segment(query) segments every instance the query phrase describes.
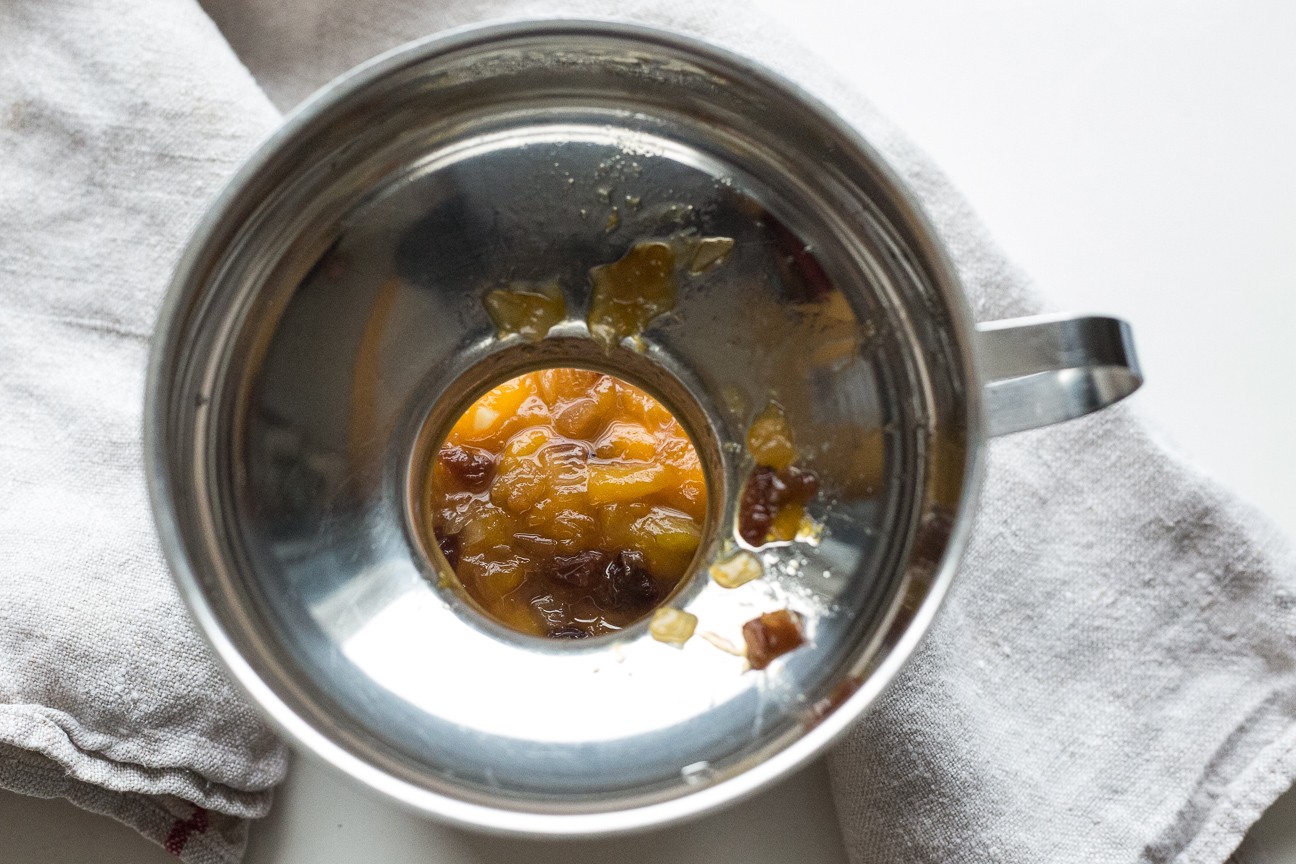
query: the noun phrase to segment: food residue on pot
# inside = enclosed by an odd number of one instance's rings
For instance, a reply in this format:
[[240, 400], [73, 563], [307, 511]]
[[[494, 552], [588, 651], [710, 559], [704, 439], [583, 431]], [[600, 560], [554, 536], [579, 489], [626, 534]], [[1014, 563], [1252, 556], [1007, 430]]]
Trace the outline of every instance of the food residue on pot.
[[590, 272], [592, 292], [587, 322], [590, 334], [606, 351], [612, 351], [624, 338], [638, 336], [652, 319], [674, 308], [676, 302], [675, 253], [670, 243], [661, 240], [636, 243], [625, 256], [615, 262], [592, 268]]
[[[699, 619], [687, 611], [658, 605], [672, 593], [697, 553], [706, 514], [706, 483], [696, 450], [673, 415], [647, 393], [611, 375], [575, 368], [551, 368], [519, 376], [487, 392], [460, 417], [434, 460], [428, 483], [429, 523], [438, 546], [466, 593], [492, 617], [521, 632], [565, 640], [613, 632], [653, 613], [648, 632], [656, 640], [681, 648], [694, 634]], [[591, 268], [587, 326], [591, 337], [608, 353], [629, 338], [632, 348], [643, 350], [642, 331], [676, 305], [680, 274], [699, 275], [725, 263], [735, 248], [732, 238], [685, 234], [635, 243], [620, 260]], [[751, 423], [745, 442], [755, 464], [740, 494], [736, 534], [751, 547], [817, 536], [819, 526], [805, 514], [805, 506], [820, 489], [817, 474], [798, 466], [792, 427], [781, 405], [772, 398]], [[562, 287], [552, 282], [515, 284], [488, 292], [482, 300], [501, 338], [516, 335], [533, 342], [544, 338], [567, 314]], [[724, 652], [747, 657], [747, 668], [764, 670], [773, 659], [804, 644], [800, 617], [784, 608], [752, 619], [742, 626], [743, 648], [708, 630], [703, 639]], [[735, 589], [767, 575], [759, 556], [726, 543], [729, 553], [709, 567], [710, 578], [722, 588]], [[724, 394], [731, 412], [743, 411], [741, 393]], [[617, 228], [618, 212], [613, 207], [607, 230]]]
[[765, 669], [772, 660], [799, 647], [804, 641], [800, 623], [797, 616], [784, 608], [770, 613], [765, 613], [743, 625], [742, 631], [746, 645], [746, 656], [752, 668], [758, 670]]
[[772, 399], [752, 423], [747, 438], [747, 446], [756, 463], [743, 490], [738, 513], [738, 535], [747, 543], [753, 546], [793, 540], [802, 535], [808, 538], [816, 535], [803, 507], [818, 493], [819, 483], [816, 473], [793, 465], [796, 455], [791, 428], [781, 407]]
[[467, 593], [490, 615], [521, 632], [557, 638], [579, 638], [614, 631], [642, 618], [670, 594], [690, 564], [698, 547], [707, 510], [706, 482], [695, 448], [674, 416], [649, 394], [615, 377], [584, 369], [558, 368], [529, 373], [499, 385], [475, 402], [452, 428], [432, 467], [428, 492], [431, 525], [441, 551]]
[[508, 290], [498, 289], [488, 292], [482, 300], [500, 338], [516, 334], [530, 341], [538, 341], [546, 336], [550, 329], [564, 319], [566, 312], [562, 289], [555, 281], [538, 284], [516, 283]]

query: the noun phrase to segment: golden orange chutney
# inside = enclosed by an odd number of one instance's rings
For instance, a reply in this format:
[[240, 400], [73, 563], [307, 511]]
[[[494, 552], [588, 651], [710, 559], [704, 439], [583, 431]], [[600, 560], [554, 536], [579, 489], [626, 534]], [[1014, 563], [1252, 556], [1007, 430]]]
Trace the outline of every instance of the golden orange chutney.
[[556, 638], [579, 638], [614, 631], [640, 619], [667, 597], [687, 570], [699, 545], [707, 509], [706, 480], [695, 448], [674, 416], [647, 393], [613, 376], [582, 369], [558, 368], [528, 373], [500, 385], [476, 401], [453, 426], [429, 473], [427, 512], [437, 544], [467, 593], [490, 615], [520, 632]]

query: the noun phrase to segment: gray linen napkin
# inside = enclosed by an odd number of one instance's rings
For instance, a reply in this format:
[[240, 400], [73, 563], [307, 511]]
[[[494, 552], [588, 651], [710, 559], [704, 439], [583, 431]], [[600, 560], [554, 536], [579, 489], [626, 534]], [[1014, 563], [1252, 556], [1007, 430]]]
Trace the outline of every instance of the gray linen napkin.
[[[973, 546], [936, 627], [902, 677], [833, 756], [834, 785], [848, 847], [856, 862], [1223, 861], [1255, 818], [1296, 775], [1296, 556], [1260, 519], [1161, 450], [1127, 406], [1073, 424], [996, 441], [991, 448], [987, 486]], [[776, 27], [738, 3], [622, 0], [563, 2], [343, 2], [339, 0], [207, 0], [206, 7], [275, 103], [286, 109], [327, 79], [375, 53], [438, 29], [492, 17], [556, 14], [620, 17], [677, 29], [751, 56], [801, 84], [855, 124], [915, 189], [953, 254], [980, 320], [1034, 312], [1041, 304], [1026, 280], [1006, 262], [940, 172], [881, 116], [805, 49], [782, 39]], [[264, 102], [230, 66], [209, 29], [196, 20], [169, 68], [196, 89], [196, 66], [219, 59], [221, 93], [202, 89], [202, 109], [172, 118], [177, 125], [220, 137], [220, 142], [166, 140], [162, 153], [198, 152], [196, 199], [211, 193], [202, 181], [237, 161], [236, 155], [268, 121]], [[161, 69], [120, 61], [117, 78], [98, 84], [97, 101], [133, 105], [116, 88], [151, 94], [171, 86]], [[131, 198], [157, 194], [128, 160], [107, 166], [96, 176], [117, 186], [114, 213], [148, 207]], [[169, 221], [153, 260], [134, 259], [142, 285], [161, 285], [192, 210]], [[55, 298], [57, 267], [42, 258], [49, 246], [35, 236], [24, 274], [37, 273]], [[100, 54], [66, 52], [63, 63], [104, 69]], [[141, 3], [120, 5], [137, 10], [123, 32], [161, 32], [140, 20]], [[176, 212], [185, 169], [166, 174]], [[8, 239], [0, 239], [0, 281], [15, 270], [7, 258]], [[247, 758], [254, 748], [224, 764], [265, 766], [274, 760]], [[186, 17], [178, 0], [166, 14], [173, 26]], [[68, 110], [98, 117], [94, 99]], [[10, 213], [12, 194], [1, 184], [0, 212]], [[146, 569], [155, 573], [156, 558], [146, 537]], [[138, 398], [137, 378], [133, 386], [114, 400]], [[57, 157], [41, 166], [59, 177]], [[86, 182], [85, 170], [61, 182]], [[131, 432], [122, 448], [138, 448]]]
[[211, 196], [279, 117], [200, 8], [187, 0], [7, 1], [0, 4], [0, 785], [23, 793], [68, 799], [82, 807], [114, 816], [194, 864], [238, 861], [246, 838], [247, 818], [264, 815], [286, 765], [286, 750], [230, 688], [190, 621], [158, 553], [144, 487], [140, 441], [144, 365], [155, 312], [182, 244]]

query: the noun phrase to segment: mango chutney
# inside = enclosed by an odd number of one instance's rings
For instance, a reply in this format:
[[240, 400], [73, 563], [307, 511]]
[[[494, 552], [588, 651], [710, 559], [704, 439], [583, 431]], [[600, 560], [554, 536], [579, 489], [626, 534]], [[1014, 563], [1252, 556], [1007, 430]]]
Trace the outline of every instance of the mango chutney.
[[672, 591], [690, 565], [698, 547], [707, 510], [707, 490], [702, 466], [693, 444], [672, 413], [644, 391], [610, 375], [582, 369], [556, 368], [528, 373], [501, 384], [477, 400], [452, 427], [429, 472], [426, 511], [439, 548], [468, 595], [489, 615], [523, 633], [554, 638], [582, 638], [618, 630], [649, 614]]

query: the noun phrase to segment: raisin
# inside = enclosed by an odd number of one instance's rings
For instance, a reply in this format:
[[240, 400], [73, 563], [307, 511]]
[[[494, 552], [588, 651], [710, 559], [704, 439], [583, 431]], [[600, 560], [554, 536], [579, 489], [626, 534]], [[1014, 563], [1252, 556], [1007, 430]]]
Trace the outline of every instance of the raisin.
[[589, 632], [578, 627], [572, 626], [566, 626], [549, 630], [546, 634], [548, 638], [561, 639], [582, 639], [590, 636]]
[[589, 590], [601, 580], [610, 563], [608, 554], [598, 550], [585, 550], [570, 556], [554, 556], [546, 570], [546, 575], [553, 581], [578, 589]]
[[445, 471], [467, 490], [475, 492], [484, 491], [490, 484], [494, 476], [496, 465], [495, 459], [491, 454], [473, 447], [447, 445], [440, 450], [439, 461]]
[[759, 670], [767, 667], [772, 660], [800, 646], [804, 641], [797, 620], [786, 610], [778, 610], [760, 616], [745, 623], [742, 630], [747, 649], [747, 658], [752, 668]]
[[753, 469], [740, 500], [738, 516], [738, 533], [743, 540], [753, 546], [759, 546], [764, 543], [769, 530], [781, 507], [790, 503], [804, 504], [817, 493], [819, 486], [818, 478], [813, 472], [789, 466], [776, 471], [768, 466], [758, 465]]
[[775, 478], [782, 487], [786, 496], [778, 503], [786, 503], [790, 501], [805, 503], [818, 492], [819, 482], [817, 475], [810, 471], [790, 466], [779, 470], [775, 474]]
[[753, 470], [744, 489], [740, 502], [738, 517], [738, 534], [744, 541], [754, 546], [758, 546], [762, 544], [777, 510], [777, 503], [774, 499], [774, 485], [776, 481], [774, 470], [766, 466], [757, 466]]
[[614, 611], [655, 606], [660, 598], [658, 585], [648, 569], [643, 554], [633, 550], [623, 550], [606, 566], [603, 581], [596, 587], [595, 598], [603, 608]]
[[441, 528], [437, 527], [434, 531], [438, 547], [452, 569], [458, 569], [460, 554], [460, 539], [458, 534], [445, 534]]

